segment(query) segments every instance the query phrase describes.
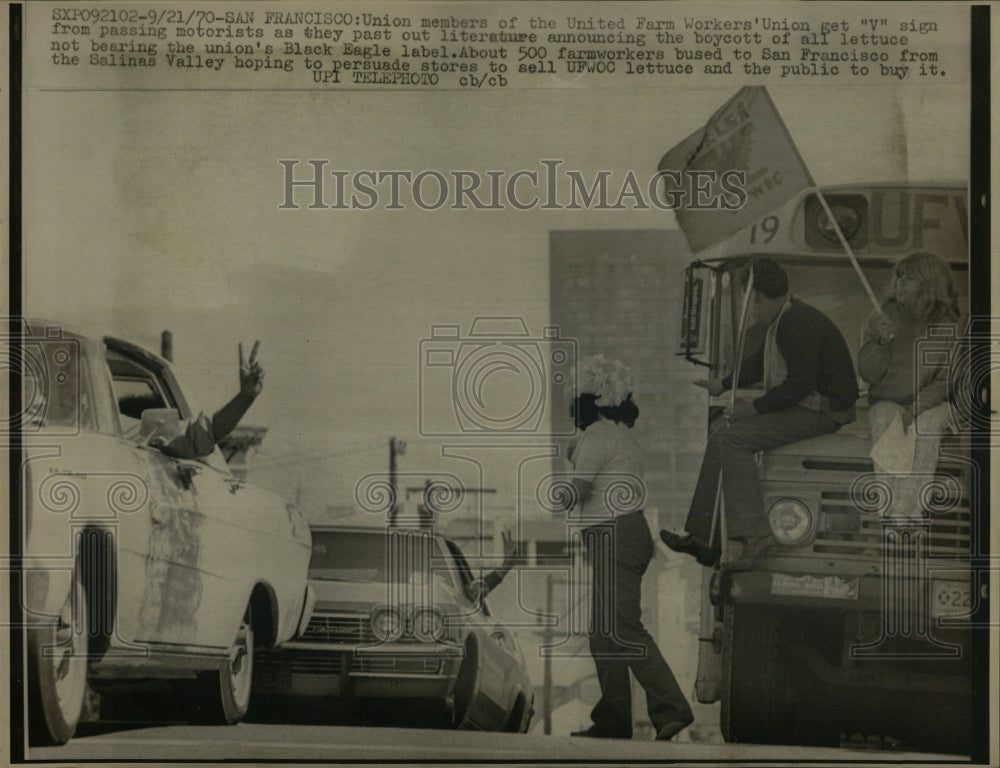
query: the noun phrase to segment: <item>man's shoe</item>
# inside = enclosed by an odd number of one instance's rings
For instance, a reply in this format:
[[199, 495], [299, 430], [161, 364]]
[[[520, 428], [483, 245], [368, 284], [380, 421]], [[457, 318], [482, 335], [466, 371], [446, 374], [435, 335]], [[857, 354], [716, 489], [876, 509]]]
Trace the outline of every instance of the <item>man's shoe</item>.
[[719, 561], [719, 552], [699, 542], [690, 534], [682, 536], [660, 529], [660, 535], [661, 539], [667, 547], [674, 551], [695, 557], [700, 564], [709, 567], [714, 567]]
[[694, 722], [693, 716], [688, 718], [680, 719], [669, 722], [657, 729], [656, 740], [665, 741], [671, 740], [674, 736]]
[[622, 734], [614, 733], [599, 729], [595, 726], [591, 726], [590, 728], [580, 731], [570, 732], [572, 737], [610, 738], [615, 738], [632, 739], [631, 734]]
[[[748, 570], [752, 569], [760, 555], [774, 544], [774, 540], [770, 537], [756, 537], [741, 540], [741, 548], [739, 554], [722, 559], [720, 564], [724, 569], [732, 571]], [[730, 540], [731, 545], [734, 540]], [[732, 547], [728, 550], [732, 552]]]

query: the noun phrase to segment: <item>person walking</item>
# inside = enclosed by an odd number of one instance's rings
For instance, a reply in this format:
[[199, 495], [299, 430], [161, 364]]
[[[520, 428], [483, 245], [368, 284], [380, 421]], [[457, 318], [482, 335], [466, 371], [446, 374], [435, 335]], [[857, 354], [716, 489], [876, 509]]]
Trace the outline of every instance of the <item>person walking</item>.
[[649, 716], [659, 740], [669, 740], [694, 721], [693, 713], [669, 666], [641, 620], [641, 582], [655, 549], [641, 506], [644, 495], [643, 454], [632, 430], [640, 411], [632, 399], [631, 372], [624, 364], [596, 355], [580, 362], [571, 412], [580, 434], [568, 457], [573, 467], [574, 499], [568, 503], [581, 528], [592, 575], [589, 647], [596, 667], [601, 696], [591, 713], [592, 727], [571, 735], [602, 738], [631, 738], [633, 732], [630, 670], [645, 691]]

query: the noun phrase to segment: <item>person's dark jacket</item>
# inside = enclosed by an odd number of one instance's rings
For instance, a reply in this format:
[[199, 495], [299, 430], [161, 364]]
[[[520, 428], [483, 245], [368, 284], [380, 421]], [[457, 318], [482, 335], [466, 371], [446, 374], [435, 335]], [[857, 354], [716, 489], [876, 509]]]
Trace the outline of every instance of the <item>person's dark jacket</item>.
[[[814, 392], [828, 398], [831, 412], [845, 411], [853, 407], [859, 395], [859, 391], [854, 366], [848, 346], [837, 326], [819, 310], [793, 298], [790, 305], [779, 319], [775, 338], [778, 349], [786, 363], [787, 373], [785, 380], [754, 400], [754, 405], [758, 413], [769, 413], [783, 410], [799, 403]], [[750, 386], [763, 381], [765, 346], [763, 342], [743, 363], [740, 372], [740, 387]], [[731, 387], [732, 379], [731, 375], [723, 379], [723, 384], [727, 389]]]

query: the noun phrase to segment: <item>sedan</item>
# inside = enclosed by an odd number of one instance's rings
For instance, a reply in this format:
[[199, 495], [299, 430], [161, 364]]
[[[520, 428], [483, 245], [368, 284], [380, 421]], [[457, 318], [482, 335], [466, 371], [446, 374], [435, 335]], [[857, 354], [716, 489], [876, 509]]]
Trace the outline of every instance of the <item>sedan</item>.
[[533, 690], [519, 644], [508, 628], [492, 618], [467, 561], [455, 543], [435, 533], [417, 529], [314, 526], [309, 580], [317, 598], [311, 619], [303, 634], [279, 649], [259, 656], [254, 690], [262, 697], [331, 698], [347, 701], [386, 699], [439, 705], [447, 727], [526, 732], [532, 715]]

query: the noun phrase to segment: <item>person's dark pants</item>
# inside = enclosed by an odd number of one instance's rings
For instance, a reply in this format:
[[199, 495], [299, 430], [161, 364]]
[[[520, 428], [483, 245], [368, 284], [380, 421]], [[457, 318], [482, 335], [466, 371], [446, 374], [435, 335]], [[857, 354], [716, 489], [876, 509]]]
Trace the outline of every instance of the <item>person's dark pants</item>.
[[[747, 417], [715, 431], [709, 438], [685, 528], [701, 544], [709, 544], [715, 498], [721, 469], [728, 538], [757, 538], [771, 536], [759, 482], [755, 454], [819, 435], [835, 432], [842, 425], [827, 414], [798, 405], [780, 411]], [[719, 547], [719, 531], [712, 545]]]
[[617, 517], [615, 522], [588, 528], [584, 533], [593, 573], [589, 645], [596, 667], [602, 696], [591, 713], [595, 728], [603, 735], [630, 738], [632, 734], [632, 719], [630, 669], [646, 693], [649, 716], [656, 730], [672, 721], [693, 719], [691, 709], [674, 676], [653, 639], [641, 622], [641, 581], [654, 552], [652, 539], [642, 511]]

